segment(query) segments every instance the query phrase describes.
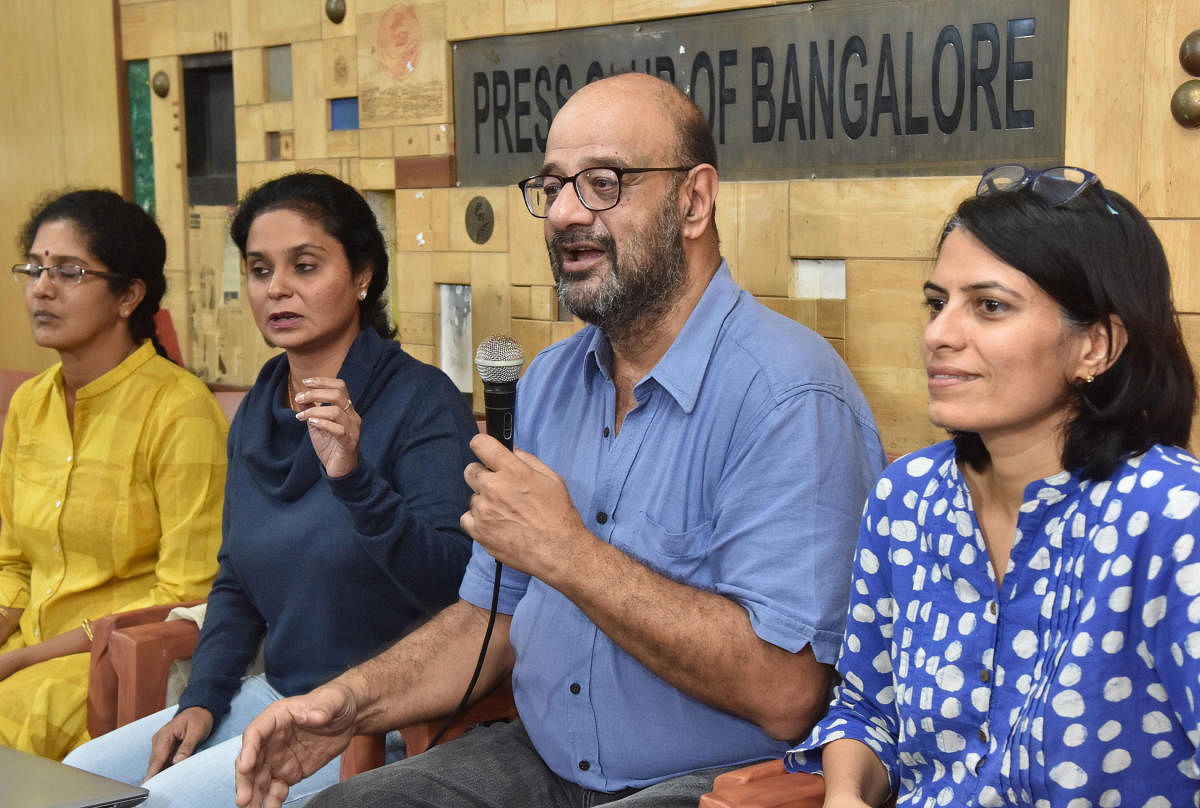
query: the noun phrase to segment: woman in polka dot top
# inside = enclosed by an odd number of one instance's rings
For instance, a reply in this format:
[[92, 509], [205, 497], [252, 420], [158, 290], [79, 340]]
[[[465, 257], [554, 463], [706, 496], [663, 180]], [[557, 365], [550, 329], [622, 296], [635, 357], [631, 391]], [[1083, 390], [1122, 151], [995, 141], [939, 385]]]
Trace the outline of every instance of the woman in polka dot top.
[[829, 713], [786, 761], [790, 769], [824, 773], [827, 806], [878, 805], [893, 794], [900, 806], [1160, 807], [1198, 805], [1200, 705], [1200, 463], [1185, 451], [1194, 407], [1194, 380], [1172, 302], [1166, 257], [1153, 231], [1133, 205], [1078, 168], [1037, 171], [1006, 165], [985, 173], [976, 197], [963, 201], [943, 236], [937, 261], [924, 291], [930, 317], [922, 338], [933, 422], [948, 429], [954, 439], [908, 455], [887, 469], [867, 502], [856, 555], [849, 618], [838, 668], [842, 678]]

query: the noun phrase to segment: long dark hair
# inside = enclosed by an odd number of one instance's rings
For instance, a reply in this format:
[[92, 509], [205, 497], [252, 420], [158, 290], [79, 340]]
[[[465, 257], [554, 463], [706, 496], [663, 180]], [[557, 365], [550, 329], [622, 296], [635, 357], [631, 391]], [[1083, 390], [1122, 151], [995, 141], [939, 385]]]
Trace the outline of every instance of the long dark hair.
[[145, 296], [126, 321], [135, 344], [150, 338], [159, 354], [169, 358], [158, 338], [154, 319], [166, 290], [165, 264], [166, 242], [154, 219], [141, 208], [109, 190], [86, 189], [52, 193], [38, 203], [20, 232], [19, 239], [22, 252], [27, 254], [41, 226], [47, 222], [71, 221], [86, 243], [89, 252], [105, 265], [116, 276], [105, 278], [109, 288], [114, 295], [122, 294], [137, 279], [145, 284]]
[[[1075, 388], [1074, 412], [1066, 426], [1062, 461], [1064, 469], [1077, 470], [1086, 480], [1106, 479], [1121, 459], [1144, 452], [1156, 443], [1186, 446], [1195, 407], [1195, 381], [1171, 295], [1169, 270], [1163, 248], [1149, 223], [1129, 200], [1108, 189], [1106, 193], [1118, 215], [1113, 215], [1101, 190], [1093, 185], [1065, 205], [1053, 206], [1028, 188], [967, 199], [961, 203], [946, 233], [961, 225], [1003, 261], [1027, 275], [1056, 301], [1064, 317], [1080, 329], [1102, 321], [1108, 328], [1111, 342], [1111, 316], [1121, 318], [1128, 342], [1112, 366], [1092, 382]], [[954, 437], [959, 458], [980, 470], [991, 461], [977, 433], [955, 432]]]
[[252, 223], [260, 214], [279, 209], [291, 210], [322, 225], [328, 234], [342, 244], [353, 274], [370, 267], [371, 277], [365, 299], [359, 302], [359, 328], [371, 327], [384, 338], [393, 338], [397, 331], [390, 323], [383, 294], [388, 282], [388, 257], [385, 242], [373, 212], [359, 192], [336, 177], [320, 172], [299, 172], [271, 180], [249, 192], [240, 203], [230, 225], [230, 235], [245, 260], [248, 234]]

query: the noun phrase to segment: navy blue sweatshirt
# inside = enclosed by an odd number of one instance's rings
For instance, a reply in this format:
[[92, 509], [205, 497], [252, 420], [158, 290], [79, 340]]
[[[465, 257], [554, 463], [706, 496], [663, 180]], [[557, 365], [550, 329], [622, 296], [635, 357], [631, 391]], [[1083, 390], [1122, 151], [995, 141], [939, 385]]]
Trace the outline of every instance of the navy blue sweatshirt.
[[355, 339], [339, 373], [362, 420], [358, 466], [342, 479], [327, 478], [304, 425], [286, 404], [289, 367], [285, 353], [267, 361], [231, 424], [220, 567], [212, 589], [188, 685], [178, 707], [204, 706], [220, 721], [265, 633], [266, 678], [284, 696], [304, 693], [384, 649], [420, 621], [454, 601], [471, 545], [458, 523], [471, 495], [462, 471], [474, 458], [467, 444], [478, 428], [461, 394], [441, 370], [418, 361], [368, 327]]

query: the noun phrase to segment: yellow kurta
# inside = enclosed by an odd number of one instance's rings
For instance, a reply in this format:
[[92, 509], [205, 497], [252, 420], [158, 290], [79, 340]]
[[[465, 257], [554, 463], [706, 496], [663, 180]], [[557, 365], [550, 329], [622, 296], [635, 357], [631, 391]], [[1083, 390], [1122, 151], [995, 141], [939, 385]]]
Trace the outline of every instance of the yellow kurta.
[[[12, 398], [0, 451], [0, 605], [24, 609], [18, 631], [0, 647], [0, 652], [37, 643], [78, 627], [84, 618], [206, 596], [217, 569], [225, 470], [226, 419], [210, 392], [197, 377], [158, 356], [148, 340], [117, 367], [77, 391], [73, 427], [68, 425], [61, 369], [58, 364], [23, 384]], [[0, 682], [0, 743], [58, 759], [85, 739], [87, 654], [79, 654], [42, 662]]]

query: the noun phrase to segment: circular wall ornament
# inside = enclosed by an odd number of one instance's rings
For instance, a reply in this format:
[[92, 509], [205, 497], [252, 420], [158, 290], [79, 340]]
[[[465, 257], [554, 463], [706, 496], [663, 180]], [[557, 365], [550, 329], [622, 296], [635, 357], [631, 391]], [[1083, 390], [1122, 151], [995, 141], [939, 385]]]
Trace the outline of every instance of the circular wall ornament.
[[468, 235], [473, 242], [481, 245], [487, 243], [494, 231], [494, 210], [485, 196], [476, 196], [467, 204], [465, 214], [465, 224]]

